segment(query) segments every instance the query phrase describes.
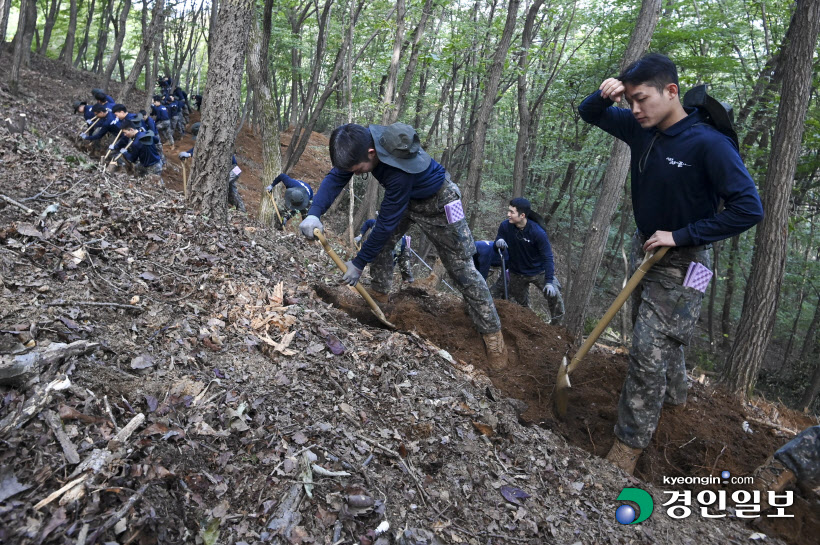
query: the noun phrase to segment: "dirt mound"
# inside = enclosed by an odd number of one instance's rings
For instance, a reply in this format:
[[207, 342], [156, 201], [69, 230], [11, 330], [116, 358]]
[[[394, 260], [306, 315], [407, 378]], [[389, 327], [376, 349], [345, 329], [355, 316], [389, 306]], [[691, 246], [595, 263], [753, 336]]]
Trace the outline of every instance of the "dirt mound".
[[[530, 310], [500, 299], [496, 302], [512, 364], [510, 370], [496, 377], [486, 365], [482, 339], [475, 329], [460, 299], [440, 293], [432, 295], [420, 289], [410, 288], [394, 294], [383, 309], [388, 319], [401, 330], [413, 331], [451, 353], [454, 358], [482, 370], [492, 377], [492, 383], [508, 396], [523, 401], [527, 408], [519, 416], [524, 423], [541, 425], [563, 436], [569, 443], [601, 457], [605, 456], [612, 444], [618, 398], [628, 364], [625, 354], [597, 345], [572, 376], [568, 413], [563, 420], [553, 415], [552, 396], [559, 364], [564, 355], [572, 356], [570, 338], [564, 329], [546, 324]], [[661, 485], [664, 477], [711, 476], [727, 470], [734, 476], [749, 476], [775, 450], [787, 441], [789, 436], [763, 424], [751, 423], [752, 433], [744, 431], [744, 421], [764, 422], [763, 408], [744, 404], [724, 391], [696, 380], [692, 385], [686, 407], [664, 409], [652, 442], [641, 457], [635, 475], [645, 481]], [[382, 327], [357, 293], [343, 288], [320, 285], [315, 287], [318, 295], [369, 326]], [[813, 419], [790, 410], [779, 416], [794, 431], [814, 424]]]

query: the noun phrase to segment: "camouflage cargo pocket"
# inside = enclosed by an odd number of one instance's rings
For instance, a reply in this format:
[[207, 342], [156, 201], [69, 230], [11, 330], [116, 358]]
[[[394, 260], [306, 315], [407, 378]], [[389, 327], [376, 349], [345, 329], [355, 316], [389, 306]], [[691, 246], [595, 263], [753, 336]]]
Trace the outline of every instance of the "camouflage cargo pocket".
[[688, 345], [699, 317], [703, 293], [665, 279], [644, 281], [641, 299], [640, 316], [649, 326], [667, 336], [683, 344]]
[[474, 241], [468, 225], [467, 218], [465, 217], [453, 223], [448, 223], [446, 217], [445, 206], [454, 201], [461, 200], [462, 196], [458, 186], [450, 180], [449, 175], [445, 181], [445, 186], [438, 194], [436, 200], [436, 208], [437, 212], [444, 220], [443, 231], [440, 235], [440, 240], [448, 247], [458, 252], [462, 257], [472, 259], [473, 254], [476, 252]]

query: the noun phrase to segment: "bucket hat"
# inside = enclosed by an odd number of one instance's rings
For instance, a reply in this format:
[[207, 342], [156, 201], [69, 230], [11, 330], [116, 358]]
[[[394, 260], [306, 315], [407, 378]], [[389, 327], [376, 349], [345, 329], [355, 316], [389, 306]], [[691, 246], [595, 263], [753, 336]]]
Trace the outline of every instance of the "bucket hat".
[[403, 123], [395, 123], [389, 126], [373, 125], [368, 126], [374, 141], [376, 151], [380, 161], [409, 173], [416, 174], [425, 171], [430, 165], [431, 157], [422, 149], [418, 135], [412, 127]]

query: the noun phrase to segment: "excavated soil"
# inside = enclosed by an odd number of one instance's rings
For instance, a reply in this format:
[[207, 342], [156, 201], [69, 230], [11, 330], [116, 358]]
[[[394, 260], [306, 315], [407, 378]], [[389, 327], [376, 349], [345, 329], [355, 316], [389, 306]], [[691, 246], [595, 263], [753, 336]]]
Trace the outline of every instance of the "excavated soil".
[[[502, 392], [527, 404], [520, 416], [521, 422], [544, 426], [561, 435], [571, 444], [603, 458], [612, 444], [617, 402], [628, 364], [626, 355], [599, 345], [589, 354], [571, 377], [568, 411], [563, 419], [557, 418], [552, 409], [552, 395], [559, 365], [564, 355], [572, 356], [570, 338], [565, 329], [545, 324], [530, 310], [503, 300], [496, 301], [511, 362], [510, 370], [497, 376], [486, 366], [482, 339], [475, 330], [462, 302], [454, 297], [441, 294], [432, 295], [420, 289], [410, 288], [395, 294], [383, 309], [388, 319], [400, 330], [413, 331], [449, 352], [454, 358], [484, 371]], [[686, 406], [665, 409], [652, 442], [641, 457], [635, 475], [645, 481], [661, 485], [665, 476], [708, 476], [727, 470], [736, 476], [748, 475], [788, 438], [783, 434], [752, 423], [753, 434], [743, 431], [743, 422], [748, 421], [756, 408], [743, 406], [738, 399], [710, 385], [694, 381]], [[358, 295], [348, 289], [318, 284], [317, 294], [362, 322], [375, 327], [383, 327]], [[790, 429], [800, 430], [815, 423], [810, 418], [793, 412], [779, 416], [788, 419]]]

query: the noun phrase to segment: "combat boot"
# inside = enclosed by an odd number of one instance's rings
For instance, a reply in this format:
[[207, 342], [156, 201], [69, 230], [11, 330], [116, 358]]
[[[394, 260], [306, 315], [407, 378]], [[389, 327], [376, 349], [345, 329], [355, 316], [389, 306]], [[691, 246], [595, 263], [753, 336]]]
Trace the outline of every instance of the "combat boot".
[[631, 475], [633, 474], [639, 457], [643, 449], [632, 448], [622, 442], [616, 438], [615, 442], [606, 457], [606, 460]]
[[768, 492], [782, 493], [786, 488], [796, 483], [797, 479], [796, 475], [779, 461], [771, 456], [763, 465], [756, 469], [753, 475], [754, 479], [754, 489], [760, 491], [761, 497], [761, 509], [764, 510], [769, 507], [768, 500]]
[[489, 366], [495, 371], [500, 371], [506, 368], [508, 364], [508, 353], [504, 341], [502, 331], [499, 331], [482, 335], [485, 345]]
[[369, 287], [365, 289], [373, 299], [378, 303], [383, 305], [389, 303], [389, 295], [385, 293], [379, 292]]

